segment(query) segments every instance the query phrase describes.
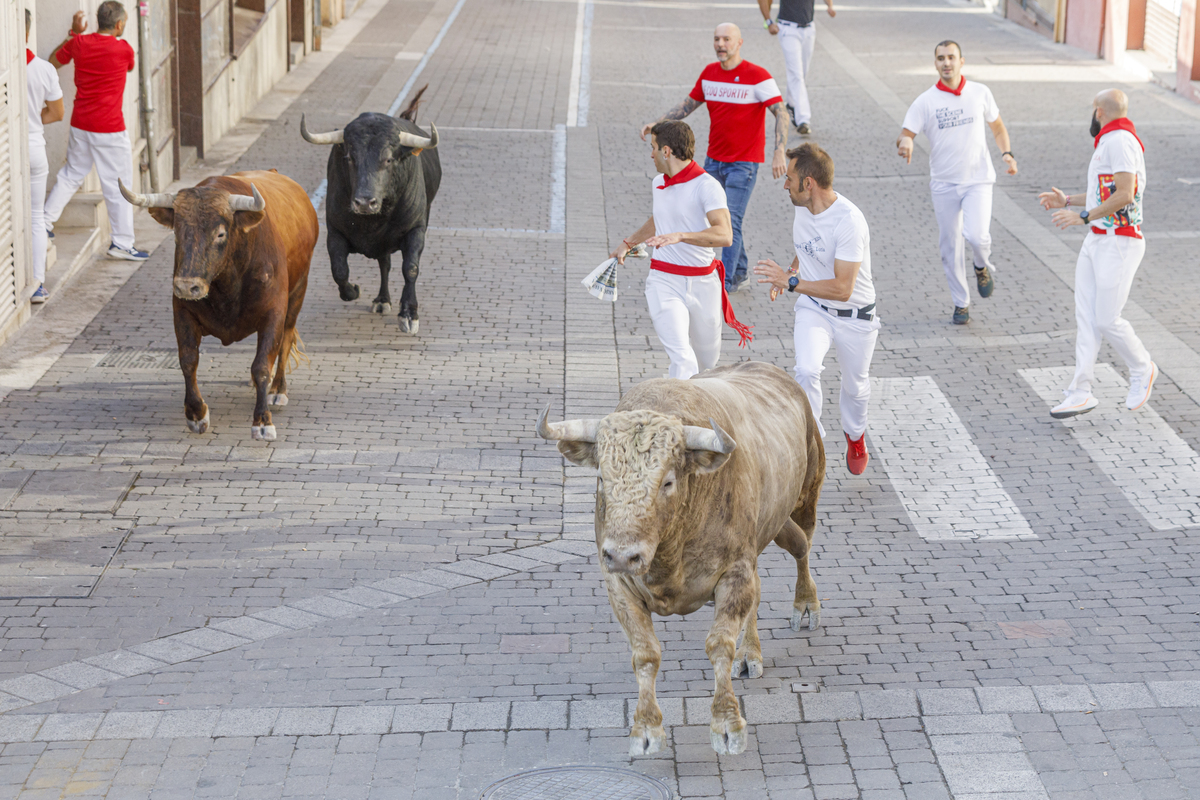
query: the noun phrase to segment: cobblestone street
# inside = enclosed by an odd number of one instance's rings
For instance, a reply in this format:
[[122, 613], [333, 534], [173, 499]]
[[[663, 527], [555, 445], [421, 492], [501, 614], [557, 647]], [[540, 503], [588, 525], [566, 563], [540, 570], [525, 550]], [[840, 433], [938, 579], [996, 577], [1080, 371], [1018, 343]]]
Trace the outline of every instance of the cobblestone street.
[[[785, 83], [782, 54], [753, 2], [682, 0], [366, 0], [315, 57], [287, 78], [208, 161], [208, 173], [277, 168], [322, 202], [329, 149], [304, 143], [298, 128], [339, 129], [361, 111], [384, 111], [429, 83], [417, 122], [437, 124], [443, 176], [421, 265], [419, 336], [400, 333], [395, 313], [369, 314], [379, 269], [352, 255], [358, 301], [339, 300], [321, 230], [299, 326], [312, 361], [289, 375], [289, 405], [273, 410], [277, 442], [251, 440], [253, 338], [229, 347], [204, 340], [199, 381], [211, 410], [211, 433], [188, 433], [171, 312], [172, 236], [143, 265], [98, 261], [75, 277], [0, 355], [0, 797], [474, 800], [497, 779], [538, 766], [617, 765], [663, 781], [681, 798], [801, 800], [1170, 800], [1200, 797], [1200, 402], [1199, 240], [1200, 106], [961, 0], [835, 2], [836, 19], [820, 9], [810, 83], [813, 135], [838, 165], [834, 186], [862, 209], [869, 223], [882, 329], [872, 368], [871, 464], [860, 478], [849, 475], [837, 417], [837, 362], [825, 362], [827, 473], [812, 561], [823, 612], [818, 630], [790, 630], [795, 561], [774, 545], [759, 558], [764, 675], [734, 682], [751, 729], [745, 754], [718, 757], [708, 743], [713, 674], [704, 649], [712, 610], [654, 621], [664, 652], [657, 686], [668, 735], [661, 753], [630, 759], [626, 739], [638, 693], [628, 645], [605, 597], [591, 524], [596, 472], [569, 464], [533, 428], [543, 406], [556, 419], [606, 415], [630, 387], [668, 371], [643, 295], [646, 261], [628, 261], [615, 304], [594, 300], [579, 282], [649, 215], [653, 162], [637, 131], [683, 99], [712, 55], [712, 28], [728, 20], [743, 27], [743, 55]], [[1074, 264], [1083, 234], [1055, 231], [1035, 196], [1052, 185], [1081, 192], [1093, 144], [1087, 132], [1093, 95], [1120, 86], [1147, 152], [1146, 252], [1126, 313], [1162, 371], [1147, 407], [1125, 411], [1126, 368], [1108, 344], [1101, 351], [1097, 411], [1065, 423], [1048, 417], [1074, 366]], [[970, 326], [952, 326], [922, 142], [907, 166], [893, 145], [909, 102], [934, 82], [933, 44], [949, 37], [962, 43], [967, 77], [990, 85], [1008, 127], [1021, 172], [997, 178], [993, 225], [996, 295], [973, 302]], [[752, 358], [792, 369], [792, 303], [756, 287], [731, 296], [739, 319], [756, 327], [748, 352], [726, 328], [721, 364]], [[766, 159], [745, 219], [749, 257], [790, 261], [792, 206]], [[703, 108], [689, 116], [702, 154], [709, 122]], [[397, 257], [391, 279], [395, 309], [402, 283]], [[139, 212], [139, 234], [165, 233]]]

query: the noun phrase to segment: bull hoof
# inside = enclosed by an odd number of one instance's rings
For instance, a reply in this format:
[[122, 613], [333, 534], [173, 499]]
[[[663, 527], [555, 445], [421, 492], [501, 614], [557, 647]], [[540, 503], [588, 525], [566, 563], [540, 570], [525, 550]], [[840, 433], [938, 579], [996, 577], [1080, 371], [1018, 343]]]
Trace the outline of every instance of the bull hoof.
[[793, 614], [791, 620], [791, 629], [796, 632], [802, 630], [804, 617], [807, 615], [809, 618], [808, 626], [809, 630], [816, 630], [820, 624], [820, 607], [818, 603], [806, 603], [794, 607]]
[[356, 284], [351, 284], [347, 283], [339, 286], [339, 294], [342, 300], [348, 302], [358, 299], [360, 292], [359, 286]]
[[400, 332], [411, 334], [417, 334], [419, 330], [419, 319], [413, 319], [402, 316], [399, 319]]
[[629, 743], [629, 752], [630, 756], [650, 755], [659, 752], [665, 739], [665, 731], [661, 725], [653, 728], [644, 728], [640, 726], [635, 726], [630, 734]]
[[278, 393], [280, 394], [269, 394], [268, 397], [269, 404], [273, 406], [286, 406], [288, 403], [288, 398], [286, 394]]
[[731, 678], [738, 679], [744, 675], [750, 679], [756, 679], [762, 676], [763, 670], [763, 665], [761, 658], [757, 659], [743, 655], [739, 655], [732, 663], [731, 672]]
[[716, 753], [724, 755], [739, 755], [746, 749], [747, 741], [746, 722], [740, 718], [731, 722], [720, 722], [714, 719], [710, 726], [710, 735], [712, 747]]
[[208, 432], [210, 420], [210, 415], [206, 412], [205, 416], [200, 420], [196, 421], [192, 420], [186, 420], [189, 430], [194, 433], [201, 434]]
[[253, 440], [272, 441], [276, 440], [276, 429], [274, 425], [252, 425], [251, 433]]
[[390, 302], [385, 302], [373, 301], [371, 308], [371, 312], [377, 314], [383, 314], [390, 313], [392, 307]]

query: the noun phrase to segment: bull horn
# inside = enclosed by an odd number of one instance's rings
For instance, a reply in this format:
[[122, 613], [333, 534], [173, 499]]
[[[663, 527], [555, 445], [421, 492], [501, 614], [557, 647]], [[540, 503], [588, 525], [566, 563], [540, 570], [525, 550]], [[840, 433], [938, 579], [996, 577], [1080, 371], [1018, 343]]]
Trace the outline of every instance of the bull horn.
[[164, 208], [173, 208], [175, 197], [174, 193], [162, 193], [140, 194], [132, 192], [124, 185], [123, 180], [119, 179], [119, 189], [126, 200], [133, 205], [145, 208], [159, 207]]
[[436, 148], [439, 140], [438, 133], [435, 126], [430, 123], [431, 137], [423, 137], [404, 131], [400, 131], [399, 136], [399, 143], [403, 146], [416, 149], [431, 149]]
[[596, 442], [598, 429], [601, 419], [585, 419], [567, 420], [560, 423], [549, 423], [547, 419], [550, 408], [549, 403], [540, 413], [537, 425], [537, 432], [543, 438], [549, 440], [562, 440], [587, 442], [592, 443]]
[[300, 131], [303, 138], [310, 143], [320, 145], [330, 145], [343, 143], [344, 133], [342, 129], [327, 133], [312, 133], [307, 130], [304, 114], [302, 116], [300, 127]]
[[261, 195], [254, 184], [251, 183], [253, 197], [248, 197], [244, 195], [231, 195], [229, 201], [231, 209], [235, 211], [264, 212], [266, 205], [265, 200]]
[[736, 442], [710, 417], [711, 428], [684, 425], [687, 450], [704, 450], [724, 454], [731, 454], [736, 448]]

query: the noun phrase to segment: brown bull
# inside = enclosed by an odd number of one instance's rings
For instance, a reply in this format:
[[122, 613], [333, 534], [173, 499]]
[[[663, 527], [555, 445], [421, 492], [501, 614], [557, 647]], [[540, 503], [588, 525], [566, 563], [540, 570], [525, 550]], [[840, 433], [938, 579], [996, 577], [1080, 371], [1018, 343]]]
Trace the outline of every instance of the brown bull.
[[[189, 430], [204, 434], [209, 428], [209, 410], [200, 393], [196, 377], [202, 336], [213, 335], [226, 346], [258, 333], [257, 351], [250, 370], [257, 393], [251, 431], [252, 439], [275, 440], [276, 432], [268, 405], [287, 405], [285, 375], [290, 359], [304, 354], [296, 323], [305, 297], [310, 261], [320, 231], [316, 213], [303, 187], [273, 170], [244, 172], [207, 178], [194, 187], [171, 194], [138, 195], [120, 187], [128, 202], [148, 208], [155, 221], [174, 230], [175, 250], [173, 313], [180, 362], [186, 385], [185, 414]], [[272, 364], [277, 363], [274, 379], [268, 392]]]
[[[705, 372], [687, 381], [660, 378], [640, 384], [624, 396], [614, 412], [602, 419], [547, 424], [545, 410], [539, 420], [539, 434], [558, 441], [559, 452], [574, 463], [599, 468], [595, 513], [596, 540], [610, 604], [631, 645], [639, 692], [630, 745], [631, 756], [658, 752], [665, 736], [654, 684], [661, 661], [661, 646], [654, 633], [651, 615], [689, 614], [714, 600], [715, 618], [705, 644], [716, 675], [710, 730], [712, 745], [718, 753], [740, 754], [746, 747], [746, 730], [731, 680], [746, 668], [751, 678], [762, 675], [762, 655], [756, 620], [760, 589], [756, 557], [772, 540], [795, 557], [798, 571], [791, 624], [796, 631], [807, 614], [811, 628], [818, 626], [820, 603], [807, 565], [825, 467], [824, 451], [805, 393], [783, 370], [769, 364], [746, 362]], [[743, 648], [737, 649], [738, 635], [744, 633]]]

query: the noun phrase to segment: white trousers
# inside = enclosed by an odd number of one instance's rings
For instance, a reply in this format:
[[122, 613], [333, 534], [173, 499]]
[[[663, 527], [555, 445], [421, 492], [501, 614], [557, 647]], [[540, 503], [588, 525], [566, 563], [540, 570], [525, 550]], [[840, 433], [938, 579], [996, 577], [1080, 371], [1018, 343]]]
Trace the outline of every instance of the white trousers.
[[47, 226], [45, 221], [44, 210], [49, 169], [45, 144], [29, 142], [29, 153], [31, 193], [31, 208], [33, 283], [35, 287], [44, 283], [48, 245]]
[[1145, 252], [1145, 240], [1130, 237], [1101, 235], [1089, 232], [1086, 236], [1079, 255], [1075, 275], [1075, 293], [1077, 332], [1075, 376], [1067, 391], [1091, 391], [1094, 377], [1094, 368], [1103, 337], [1109, 341], [1128, 367], [1131, 381], [1144, 376], [1152, 368], [1150, 355], [1128, 321], [1120, 317], [1128, 298], [1134, 277]]
[[964, 235], [972, 250], [974, 266], [987, 268], [994, 273], [996, 269], [990, 260], [991, 248], [990, 224], [991, 220], [993, 183], [961, 184], [931, 181], [932, 200], [939, 228], [939, 240], [941, 259], [955, 307], [966, 308], [970, 302], [967, 268], [963, 241]]
[[854, 440], [861, 438], [867, 427], [870, 386], [868, 373], [880, 326], [879, 318], [869, 321], [852, 318], [834, 317], [814, 304], [811, 299], [802, 296], [796, 305], [794, 337], [796, 352], [795, 378], [807, 395], [822, 438], [826, 433], [820, 421], [823, 399], [820, 377], [824, 367], [823, 362], [831, 344], [836, 348], [837, 360], [841, 370], [840, 413], [843, 430]]
[[56, 182], [45, 204], [45, 224], [52, 227], [72, 197], [82, 184], [93, 165], [97, 171], [106, 205], [112, 234], [112, 244], [131, 250], [134, 244], [133, 208], [120, 193], [117, 180], [122, 179], [127, 187], [132, 187], [133, 166], [130, 142], [127, 132], [109, 133], [94, 133], [70, 127], [66, 165], [58, 172]]
[[703, 277], [687, 277], [651, 270], [646, 280], [645, 292], [655, 331], [670, 359], [669, 378], [687, 379], [700, 372], [715, 367], [720, 355], [723, 318], [721, 307], [722, 285], [717, 271]]
[[787, 82], [787, 104], [792, 106], [794, 114], [793, 123], [798, 126], [811, 121], [811, 109], [806, 84], [806, 79], [814, 47], [816, 22], [804, 27], [780, 24], [778, 38], [785, 59]]

